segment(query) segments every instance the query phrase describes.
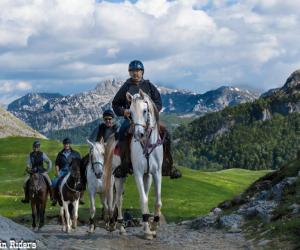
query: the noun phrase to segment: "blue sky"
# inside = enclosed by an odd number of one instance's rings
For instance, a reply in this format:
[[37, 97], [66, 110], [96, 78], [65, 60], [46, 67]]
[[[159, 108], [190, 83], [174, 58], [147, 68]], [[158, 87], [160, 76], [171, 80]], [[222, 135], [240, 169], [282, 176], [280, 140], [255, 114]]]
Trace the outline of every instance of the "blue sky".
[[187, 89], [201, 93], [218, 87], [224, 84], [236, 86], [242, 86], [263, 91], [283, 85], [289, 74], [300, 67], [300, 52], [299, 48], [300, 34], [300, 2], [291, 0], [282, 1], [278, 0], [226, 0], [157, 0], [117, 1], [73, 0], [58, 1], [54, 0], [41, 0], [0, 1], [0, 103], [8, 103], [29, 92], [57, 92], [68, 94], [92, 89], [95, 85], [103, 80], [116, 77], [124, 79], [128, 77], [127, 66], [132, 59], [141, 59], [146, 66], [145, 77], [153, 82], [161, 85]]

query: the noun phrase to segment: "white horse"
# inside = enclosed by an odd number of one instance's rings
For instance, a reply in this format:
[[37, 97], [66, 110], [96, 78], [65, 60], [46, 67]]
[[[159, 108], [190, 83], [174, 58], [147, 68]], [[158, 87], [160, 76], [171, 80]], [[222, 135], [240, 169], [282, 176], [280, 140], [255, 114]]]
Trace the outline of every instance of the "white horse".
[[[159, 126], [158, 122], [159, 118], [159, 114], [154, 103], [152, 101], [150, 97], [140, 90], [139, 94], [132, 95], [129, 93], [126, 94], [127, 100], [131, 103], [130, 107], [131, 115], [134, 127], [134, 131], [133, 133], [134, 137], [131, 142], [131, 157], [134, 175], [139, 193], [140, 197], [140, 201], [143, 218], [143, 226], [144, 234], [146, 239], [152, 239], [156, 232], [160, 217], [162, 204], [161, 199], [162, 166], [163, 158], [163, 150], [162, 141], [159, 134]], [[154, 220], [150, 229], [149, 220], [148, 195], [152, 182], [151, 175], [153, 179], [156, 199], [155, 203]]]
[[[162, 207], [161, 196], [162, 166], [163, 158], [163, 150], [162, 141], [159, 134], [159, 123], [158, 125], [159, 114], [154, 104], [148, 95], [141, 91], [137, 94], [133, 95], [126, 93], [127, 100], [131, 103], [130, 108], [132, 118], [132, 122], [134, 127], [133, 138], [130, 145], [131, 151], [131, 159], [133, 167], [133, 171], [140, 197], [140, 202], [143, 219], [143, 228], [145, 239], [151, 239], [156, 235], [156, 231], [158, 226], [161, 213], [161, 205]], [[122, 196], [124, 179], [120, 178], [115, 178], [115, 185], [117, 188], [115, 203], [118, 208], [118, 219], [122, 220]], [[151, 225], [149, 223], [149, 219], [150, 215], [148, 205], [148, 196], [152, 180], [152, 177], [154, 182], [156, 200], [155, 205], [154, 219]], [[112, 153], [116, 143], [112, 142], [108, 153], [108, 161], [112, 161], [112, 169], [116, 169], [116, 166], [120, 165], [120, 161], [117, 156]]]
[[[122, 192], [120, 195], [120, 188], [119, 181], [115, 181], [114, 177], [111, 171], [106, 167], [105, 156], [105, 145], [103, 139], [100, 140], [102, 141], [93, 143], [88, 140], [87, 141], [90, 146], [90, 157], [89, 162], [87, 166], [87, 182], [89, 194], [90, 202], [90, 232], [93, 232], [95, 229], [95, 225], [94, 218], [96, 210], [95, 203], [95, 193], [99, 194], [104, 210], [104, 219], [106, 223], [107, 229], [111, 231], [115, 229], [114, 214], [114, 209], [116, 205], [115, 197], [122, 197]], [[121, 222], [120, 229], [120, 233], [124, 233], [125, 230]], [[114, 197], [114, 185], [116, 185], [115, 192], [116, 195]]]

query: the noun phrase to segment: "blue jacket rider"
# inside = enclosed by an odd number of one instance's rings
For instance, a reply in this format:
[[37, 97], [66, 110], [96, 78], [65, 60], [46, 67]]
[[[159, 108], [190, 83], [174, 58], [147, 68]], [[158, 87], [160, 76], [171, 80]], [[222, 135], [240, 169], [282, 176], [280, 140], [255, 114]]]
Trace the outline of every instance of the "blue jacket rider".
[[81, 158], [80, 154], [76, 151], [71, 148], [71, 141], [68, 137], [63, 140], [63, 150], [60, 151], [57, 156], [55, 163], [55, 177], [52, 181], [52, 186], [54, 190], [54, 199], [51, 205], [55, 205], [57, 201], [57, 195], [58, 189], [57, 191], [58, 186], [57, 185], [60, 179], [64, 178], [69, 172], [70, 168], [70, 164], [73, 158]]

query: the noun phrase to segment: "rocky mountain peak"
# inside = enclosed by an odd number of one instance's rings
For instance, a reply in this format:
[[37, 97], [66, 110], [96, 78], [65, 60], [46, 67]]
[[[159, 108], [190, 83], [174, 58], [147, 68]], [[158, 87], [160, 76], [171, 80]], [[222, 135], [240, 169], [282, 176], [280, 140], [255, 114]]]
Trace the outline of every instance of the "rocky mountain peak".
[[295, 71], [287, 78], [286, 82], [282, 88], [282, 90], [286, 92], [290, 92], [291, 90], [295, 91], [295, 90], [299, 92], [300, 88], [300, 69]]
[[95, 89], [96, 92], [102, 95], [114, 95], [119, 89], [122, 85], [124, 81], [120, 79], [107, 79], [97, 84], [97, 85]]

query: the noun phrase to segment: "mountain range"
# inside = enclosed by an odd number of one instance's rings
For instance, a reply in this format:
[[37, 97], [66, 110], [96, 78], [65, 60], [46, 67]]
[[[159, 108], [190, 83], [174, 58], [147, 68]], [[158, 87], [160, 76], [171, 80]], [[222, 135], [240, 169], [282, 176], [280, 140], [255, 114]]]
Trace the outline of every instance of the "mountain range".
[[[121, 86], [124, 81], [112, 79], [104, 81], [98, 84], [93, 90], [81, 93], [66, 96], [56, 93], [30, 93], [14, 101], [8, 105], [8, 110], [17, 117], [25, 122], [30, 126], [42, 133], [47, 134], [56, 131], [70, 129], [89, 124], [99, 119], [102, 115], [103, 111], [111, 106], [111, 102], [113, 97]], [[251, 102], [258, 98], [259, 94], [250, 91], [232, 87], [221, 87], [215, 90], [209, 91], [203, 94], [197, 94], [187, 91], [157, 86], [161, 94], [163, 103], [163, 114], [193, 114], [201, 116], [211, 112], [219, 111], [228, 106], [233, 106], [240, 103]]]

